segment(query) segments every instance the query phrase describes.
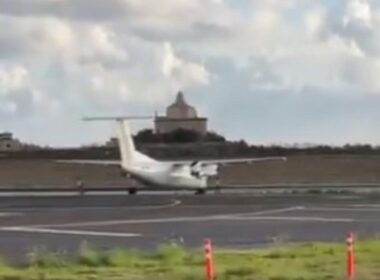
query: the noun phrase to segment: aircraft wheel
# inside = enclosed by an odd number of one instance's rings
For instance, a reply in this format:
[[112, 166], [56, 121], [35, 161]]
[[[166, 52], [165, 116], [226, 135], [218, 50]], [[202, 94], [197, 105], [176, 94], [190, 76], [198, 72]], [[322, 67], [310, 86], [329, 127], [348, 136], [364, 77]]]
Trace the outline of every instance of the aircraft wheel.
[[137, 189], [135, 188], [132, 188], [128, 189], [128, 194], [131, 195], [136, 195], [137, 193]]
[[206, 192], [207, 191], [203, 188], [199, 189], [197, 189], [195, 193], [195, 195], [204, 195]]
[[215, 188], [215, 193], [219, 193], [218, 194], [222, 193], [222, 189], [218, 184]]

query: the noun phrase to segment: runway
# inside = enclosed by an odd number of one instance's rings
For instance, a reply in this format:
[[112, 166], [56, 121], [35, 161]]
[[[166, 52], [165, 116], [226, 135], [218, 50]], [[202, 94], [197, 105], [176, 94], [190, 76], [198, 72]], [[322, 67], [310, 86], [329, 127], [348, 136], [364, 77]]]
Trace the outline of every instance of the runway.
[[75, 253], [82, 242], [86, 241], [94, 247], [104, 250], [115, 248], [135, 248], [150, 250], [163, 243], [172, 240], [183, 243], [186, 247], [200, 247], [204, 238], [212, 238], [215, 246], [231, 248], [253, 248], [281, 242], [326, 241], [344, 242], [346, 233], [353, 230], [360, 237], [376, 236], [380, 231], [380, 196], [364, 194], [328, 195], [260, 195], [252, 193], [224, 194], [208, 194], [204, 196], [196, 196], [187, 194], [161, 193], [132, 196], [122, 195], [60, 196], [56, 195], [46, 196], [8, 196], [0, 197], [0, 254], [12, 261], [19, 262], [25, 261], [27, 254], [37, 247], [42, 247], [52, 251], [65, 251], [69, 253]]

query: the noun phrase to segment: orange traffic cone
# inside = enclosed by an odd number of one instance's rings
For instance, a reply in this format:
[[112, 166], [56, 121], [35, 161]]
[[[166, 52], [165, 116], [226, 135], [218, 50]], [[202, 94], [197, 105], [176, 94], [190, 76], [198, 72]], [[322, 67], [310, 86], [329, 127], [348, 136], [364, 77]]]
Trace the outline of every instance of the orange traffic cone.
[[205, 263], [206, 280], [213, 280], [215, 276], [214, 273], [214, 266], [213, 262], [212, 251], [211, 240], [209, 239], [205, 239], [204, 242]]
[[355, 276], [355, 266], [354, 247], [354, 238], [353, 233], [349, 233], [346, 240], [347, 246], [347, 279], [349, 280], [353, 280]]

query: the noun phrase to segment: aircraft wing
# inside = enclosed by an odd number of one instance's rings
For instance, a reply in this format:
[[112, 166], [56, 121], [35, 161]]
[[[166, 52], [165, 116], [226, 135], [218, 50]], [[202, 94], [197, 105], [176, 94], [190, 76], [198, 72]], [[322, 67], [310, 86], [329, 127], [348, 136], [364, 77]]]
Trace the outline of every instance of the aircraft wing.
[[244, 158], [230, 159], [226, 159], [206, 160], [200, 160], [199, 162], [203, 164], [213, 164], [226, 165], [233, 164], [246, 163], [250, 163], [266, 161], [275, 161], [280, 160], [285, 161], [288, 159], [285, 157], [263, 157], [261, 158]]
[[[185, 165], [190, 165], [192, 166], [197, 164], [206, 165], [210, 165], [214, 164], [219, 165], [227, 165], [243, 163], [250, 163], [268, 161], [275, 161], [280, 160], [285, 161], [288, 159], [285, 157], [260, 157], [256, 158], [246, 158], [224, 159], [211, 159], [187, 161], [166, 161], [174, 166], [173, 167], [181, 168]], [[117, 160], [56, 160], [56, 162], [61, 163], [75, 164], [92, 165], [99, 165], [110, 166], [121, 165], [121, 162]]]
[[275, 161], [282, 160], [280, 161], [285, 161], [288, 159], [285, 157], [259, 157], [257, 158], [245, 158], [225, 159], [213, 159], [207, 160], [209, 159], [203, 160], [204, 159], [199, 160], [189, 161], [174, 161], [169, 163], [171, 163], [175, 166], [179, 166], [188, 164], [189, 165], [194, 165], [198, 164], [205, 165], [209, 165], [213, 164], [220, 165], [227, 165], [243, 163], [250, 163], [268, 161]]
[[113, 166], [117, 165], [121, 165], [121, 162], [117, 160], [56, 160], [57, 163], [77, 164], [90, 165], [100, 165], [109, 166], [113, 165]]

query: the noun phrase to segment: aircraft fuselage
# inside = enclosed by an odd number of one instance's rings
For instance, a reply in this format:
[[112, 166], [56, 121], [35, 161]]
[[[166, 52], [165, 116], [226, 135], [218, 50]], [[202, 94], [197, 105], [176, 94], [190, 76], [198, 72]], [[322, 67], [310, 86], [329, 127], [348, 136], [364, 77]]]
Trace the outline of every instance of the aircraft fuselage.
[[141, 164], [130, 167], [126, 166], [122, 166], [123, 170], [136, 180], [146, 185], [166, 187], [186, 188], [191, 189], [199, 189], [207, 187], [207, 177], [197, 177], [192, 175], [191, 172], [190, 166], [185, 166], [178, 169], [173, 169], [172, 164], [166, 164], [162, 163], [156, 164], [148, 163], [150, 164]]

